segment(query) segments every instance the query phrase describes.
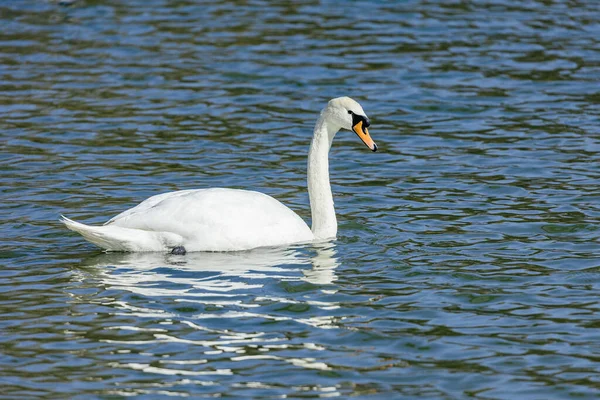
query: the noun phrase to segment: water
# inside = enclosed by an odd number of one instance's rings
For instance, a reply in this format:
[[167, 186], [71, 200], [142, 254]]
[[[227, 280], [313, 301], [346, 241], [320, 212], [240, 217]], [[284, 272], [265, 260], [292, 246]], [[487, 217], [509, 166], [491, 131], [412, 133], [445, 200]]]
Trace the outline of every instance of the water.
[[[203, 397], [256, 398], [309, 397], [535, 399], [596, 398], [600, 395], [599, 251], [600, 71], [600, 11], [595, 1], [459, 2], [289, 2], [80, 1], [66, 7], [55, 1], [0, 1], [0, 89], [1, 181], [0, 380], [3, 398], [46, 398]], [[340, 132], [331, 153], [331, 173], [339, 224], [339, 238], [331, 243], [228, 254], [190, 254], [184, 257], [155, 254], [104, 254], [58, 224], [58, 214], [97, 224], [151, 195], [170, 190], [222, 186], [259, 190], [276, 197], [309, 220], [305, 181], [306, 154], [315, 118], [328, 99], [347, 94], [359, 100], [373, 122], [371, 133], [382, 151], [371, 154], [351, 132]]]

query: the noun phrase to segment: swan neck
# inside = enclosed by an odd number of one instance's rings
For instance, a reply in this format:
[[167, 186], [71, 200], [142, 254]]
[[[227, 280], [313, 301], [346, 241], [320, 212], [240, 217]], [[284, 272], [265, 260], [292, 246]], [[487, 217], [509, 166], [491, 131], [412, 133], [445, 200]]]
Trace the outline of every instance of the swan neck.
[[337, 223], [329, 177], [329, 165], [328, 160], [329, 150], [334, 137], [338, 130], [329, 126], [326, 119], [326, 115], [324, 112], [319, 119], [315, 127], [314, 134], [309, 151], [308, 164], [308, 187], [312, 217], [312, 225], [311, 229], [316, 240], [335, 238], [337, 231]]

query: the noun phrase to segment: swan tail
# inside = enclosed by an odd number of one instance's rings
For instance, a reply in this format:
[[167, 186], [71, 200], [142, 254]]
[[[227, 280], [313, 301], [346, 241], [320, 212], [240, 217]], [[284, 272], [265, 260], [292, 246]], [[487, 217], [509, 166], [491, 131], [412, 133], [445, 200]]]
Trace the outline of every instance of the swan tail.
[[92, 226], [77, 222], [61, 215], [60, 221], [70, 230], [78, 233], [88, 241], [108, 251], [140, 252], [143, 251], [168, 251], [174, 247], [181, 246], [183, 241], [182, 237], [176, 234], [165, 232], [146, 231], [139, 229], [126, 228], [113, 225]]

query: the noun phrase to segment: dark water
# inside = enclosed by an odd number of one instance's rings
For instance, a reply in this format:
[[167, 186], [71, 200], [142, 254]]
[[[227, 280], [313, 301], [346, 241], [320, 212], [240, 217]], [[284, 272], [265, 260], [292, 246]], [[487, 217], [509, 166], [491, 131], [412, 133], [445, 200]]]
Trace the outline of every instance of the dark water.
[[[1, 155], [0, 382], [2, 398], [228, 397], [243, 398], [318, 397], [532, 399], [597, 398], [600, 394], [600, 168], [600, 8], [595, 0], [579, 1], [398, 2], [270, 1], [204, 2], [182, 1], [78, 1], [68, 7], [53, 1], [0, 1], [0, 119]], [[328, 99], [347, 94], [359, 100], [372, 120], [371, 132], [382, 152], [371, 153], [349, 132], [340, 132], [331, 153], [331, 172], [340, 229], [338, 239], [330, 244], [225, 254], [193, 254], [186, 256], [104, 254], [58, 224], [59, 213], [97, 224], [151, 195], [171, 190], [220, 186], [254, 189], [273, 195], [309, 219], [305, 179], [306, 154], [315, 118]]]

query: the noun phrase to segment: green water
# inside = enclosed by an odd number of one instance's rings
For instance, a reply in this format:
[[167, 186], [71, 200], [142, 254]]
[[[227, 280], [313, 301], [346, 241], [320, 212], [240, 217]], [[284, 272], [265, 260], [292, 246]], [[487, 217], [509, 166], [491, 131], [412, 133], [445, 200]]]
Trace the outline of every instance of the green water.
[[[1, 154], [0, 382], [2, 398], [169, 398], [173, 397], [278, 398], [350, 397], [456, 399], [593, 399], [600, 396], [599, 248], [600, 186], [600, 9], [596, 1], [395, 2], [271, 1], [77, 1], [69, 7], [54, 1], [0, 1], [0, 134]], [[60, 213], [84, 222], [100, 223], [150, 196], [172, 190], [220, 186], [265, 191], [310, 220], [306, 184], [306, 156], [314, 122], [328, 99], [346, 94], [360, 101], [372, 122], [371, 133], [381, 151], [371, 154], [350, 131], [338, 133], [329, 160], [339, 226], [338, 239], [328, 244], [225, 254], [189, 254], [184, 258], [158, 254], [104, 254], [59, 224]]]

